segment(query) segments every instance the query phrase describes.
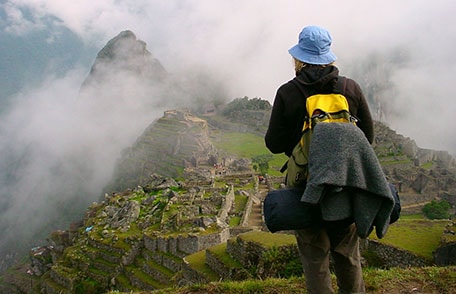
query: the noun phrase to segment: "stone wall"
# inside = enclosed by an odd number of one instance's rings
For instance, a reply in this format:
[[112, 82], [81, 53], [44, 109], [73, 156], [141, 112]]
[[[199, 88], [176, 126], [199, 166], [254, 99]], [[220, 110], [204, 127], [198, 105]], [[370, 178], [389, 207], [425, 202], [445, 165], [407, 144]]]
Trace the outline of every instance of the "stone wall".
[[251, 213], [254, 200], [254, 196], [250, 195], [248, 198], [245, 209], [240, 222], [240, 226], [243, 227], [247, 226]]
[[182, 266], [182, 260], [177, 257], [178, 256], [173, 256], [169, 254], [157, 252], [150, 252], [149, 250], [145, 249], [144, 249], [142, 253], [142, 256], [148, 261], [153, 261], [157, 263], [174, 272], [179, 272]]
[[226, 223], [229, 214], [235, 200], [234, 188], [232, 184], [225, 196], [220, 209], [217, 216], [221, 221]]
[[210, 282], [210, 281], [207, 276], [203, 273], [198, 271], [197, 270], [192, 268], [189, 264], [184, 257], [184, 262], [182, 268], [182, 274], [185, 279], [181, 280], [179, 284], [182, 286], [186, 284], [205, 284]]
[[219, 275], [221, 279], [228, 280], [226, 279], [231, 279], [231, 275], [232, 269], [227, 265], [218, 259], [210, 250], [206, 250], [205, 261], [206, 264], [214, 271]]
[[431, 265], [431, 262], [426, 260], [426, 259], [413, 254], [405, 250], [386, 245], [374, 240], [367, 239], [362, 242], [361, 249], [362, 253], [369, 251], [374, 253], [376, 259], [376, 262], [381, 263], [377, 265], [385, 268], [396, 267], [406, 268], [409, 267], [421, 267]]
[[456, 242], [448, 244], [447, 244], [436, 249], [436, 250], [433, 254], [436, 265], [441, 266], [456, 265]]
[[197, 234], [190, 234], [183, 236], [182, 235], [176, 236], [144, 236], [144, 245], [149, 251], [153, 252], [157, 251], [166, 252], [179, 256], [183, 254], [191, 254], [225, 242], [230, 238], [230, 229], [224, 229], [219, 232], [205, 235]]
[[233, 257], [245, 267], [248, 268], [258, 264], [260, 258], [266, 250], [261, 244], [254, 242], [250, 242], [246, 241], [242, 238], [234, 238], [229, 240], [228, 239], [227, 248], [227, 253]]

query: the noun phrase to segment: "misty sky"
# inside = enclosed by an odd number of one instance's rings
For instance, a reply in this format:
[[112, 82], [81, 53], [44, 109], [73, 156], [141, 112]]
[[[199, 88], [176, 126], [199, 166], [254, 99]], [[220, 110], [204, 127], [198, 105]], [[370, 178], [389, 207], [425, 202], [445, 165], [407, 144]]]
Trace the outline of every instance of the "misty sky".
[[[393, 118], [391, 127], [403, 134], [412, 137], [423, 147], [450, 149], [455, 141], [447, 129], [448, 123], [441, 124], [435, 119], [422, 125], [423, 129], [417, 129], [418, 120], [424, 117], [430, 118], [453, 113], [455, 109], [450, 88], [454, 81], [455, 65], [453, 54], [456, 43], [456, 22], [454, 18], [456, 4], [453, 0], [363, 1], [348, 0], [341, 3], [334, 1], [219, 1], [209, 0], [187, 1], [151, 1], [147, 0], [127, 1], [101, 0], [94, 1], [30, 0], [14, 0], [3, 3], [7, 16], [3, 21], [4, 29], [13, 34], [24, 34], [31, 31], [43, 29], [50, 21], [70, 29], [89, 45], [101, 48], [107, 41], [123, 30], [129, 29], [148, 44], [148, 49], [170, 70], [176, 71], [194, 66], [208, 66], [217, 75], [223, 76], [229, 87], [232, 97], [259, 97], [272, 101], [277, 87], [291, 77], [293, 72], [287, 49], [295, 44], [299, 32], [304, 25], [317, 24], [327, 28], [333, 35], [333, 49], [339, 58], [338, 63], [343, 74], [344, 67], [360, 58], [365, 58], [371, 50], [386, 51], [397, 46], [407, 46], [415, 60], [406, 68], [398, 68], [394, 75], [400, 90], [390, 101], [396, 107], [407, 108], [404, 114], [407, 118]], [[32, 18], [25, 19], [20, 10], [25, 8]], [[438, 130], [444, 125], [445, 131]]]
[[[50, 24], [63, 27], [73, 32], [89, 47], [101, 48], [121, 31], [130, 30], [147, 43], [147, 48], [163, 65], [168, 71], [176, 74], [203, 68], [226, 83], [229, 97], [260, 97], [272, 103], [276, 89], [294, 76], [293, 65], [287, 50], [294, 45], [303, 26], [318, 25], [328, 28], [333, 38], [333, 50], [338, 57], [337, 63], [342, 73], [359, 60], [365, 60], [372, 52], [381, 53], [400, 47], [406, 49], [411, 59], [405, 66], [392, 67], [390, 74], [396, 90], [388, 102], [395, 116], [390, 118], [389, 125], [399, 133], [414, 139], [420, 147], [446, 150], [456, 154], [456, 140], [453, 129], [456, 106], [453, 89], [456, 81], [456, 60], [453, 56], [456, 45], [456, 1], [452, 0], [314, 1], [237, 0], [233, 1], [203, 0], [186, 1], [170, 0], [95, 0], [2, 0], [0, 4], [4, 14], [0, 14], [0, 28], [9, 34], [21, 36], [48, 29]], [[142, 112], [142, 95], [129, 96], [139, 98], [112, 103], [103, 100], [92, 102], [90, 112], [78, 99], [78, 89], [91, 68], [78, 64], [62, 77], [46, 73], [43, 84], [33, 88], [25, 88], [13, 99], [14, 103], [10, 111], [1, 118], [0, 131], [0, 151], [8, 150], [17, 157], [31, 150], [32, 157], [17, 174], [22, 175], [16, 190], [27, 196], [10, 206], [23, 210], [23, 201], [31, 197], [37, 184], [43, 184], [41, 196], [32, 195], [37, 202], [46, 200], [46, 194], [60, 192], [54, 186], [59, 184], [64, 191], [68, 182], [77, 189], [76, 179], [86, 174], [87, 165], [81, 165], [81, 159], [90, 163], [89, 169], [94, 176], [82, 179], [94, 192], [109, 178], [112, 167], [122, 148], [130, 145], [149, 123], [162, 114], [160, 95], [156, 97], [156, 111]], [[55, 174], [56, 165], [61, 169], [61, 174], [70, 174], [72, 179], [47, 177]], [[57, 42], [60, 31], [49, 37], [48, 42]], [[17, 150], [9, 150], [8, 142], [14, 142]], [[95, 120], [89, 114], [94, 108], [98, 114]], [[2, 160], [0, 166], [8, 166], [8, 161]], [[15, 217], [17, 211], [12, 208], [10, 215]], [[54, 63], [53, 56], [49, 56], [49, 65]]]

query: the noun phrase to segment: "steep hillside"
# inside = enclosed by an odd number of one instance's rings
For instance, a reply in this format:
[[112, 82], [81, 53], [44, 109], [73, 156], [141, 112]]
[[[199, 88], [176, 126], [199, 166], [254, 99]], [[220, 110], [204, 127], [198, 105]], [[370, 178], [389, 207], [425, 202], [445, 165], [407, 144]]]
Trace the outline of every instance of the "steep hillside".
[[456, 201], [456, 163], [455, 158], [445, 151], [434, 150], [419, 148], [413, 140], [405, 137], [397, 133], [382, 123], [375, 122], [375, 141], [373, 145], [374, 149], [387, 176], [397, 187], [401, 194], [402, 200], [405, 207], [424, 203], [431, 200], [438, 199], [444, 199], [455, 205]]
[[[123, 151], [121, 159], [118, 161], [111, 184], [104, 191], [122, 191], [127, 188], [142, 184], [148, 181], [150, 175], [154, 173], [158, 173], [163, 176], [182, 177], [184, 167], [196, 167], [203, 164], [208, 165], [212, 158], [216, 158], [217, 152], [209, 138], [209, 131], [207, 122], [203, 119], [199, 118], [184, 110], [165, 111], [164, 116], [152, 123], [143, 133], [131, 147]], [[213, 160], [212, 164], [217, 162]]]

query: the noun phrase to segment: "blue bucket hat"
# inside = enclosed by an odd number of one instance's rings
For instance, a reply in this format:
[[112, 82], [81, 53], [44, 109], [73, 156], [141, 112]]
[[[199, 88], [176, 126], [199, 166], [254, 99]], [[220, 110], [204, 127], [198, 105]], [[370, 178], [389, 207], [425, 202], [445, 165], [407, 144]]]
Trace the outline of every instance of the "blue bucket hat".
[[327, 30], [318, 26], [308, 26], [304, 27], [299, 36], [299, 40], [298, 44], [289, 49], [288, 52], [295, 58], [305, 63], [312, 64], [322, 65], [327, 64], [334, 62], [337, 58], [330, 48], [332, 42], [332, 38]]

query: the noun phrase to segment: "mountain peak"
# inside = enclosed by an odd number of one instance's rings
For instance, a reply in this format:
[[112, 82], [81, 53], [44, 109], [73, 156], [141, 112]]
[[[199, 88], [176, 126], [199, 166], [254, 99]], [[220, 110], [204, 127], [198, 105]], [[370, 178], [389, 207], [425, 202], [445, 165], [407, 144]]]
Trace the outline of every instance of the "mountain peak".
[[113, 82], [112, 78], [116, 78], [120, 75], [125, 74], [128, 76], [134, 75], [139, 78], [144, 79], [148, 82], [159, 82], [166, 78], [167, 72], [158, 59], [154, 58], [152, 54], [147, 48], [147, 44], [143, 41], [137, 38], [135, 34], [130, 30], [126, 30], [121, 32], [116, 36], [107, 42], [105, 46], [100, 50], [92, 67], [88, 76], [83, 83], [81, 89], [85, 89], [91, 85], [98, 85], [104, 82]]

